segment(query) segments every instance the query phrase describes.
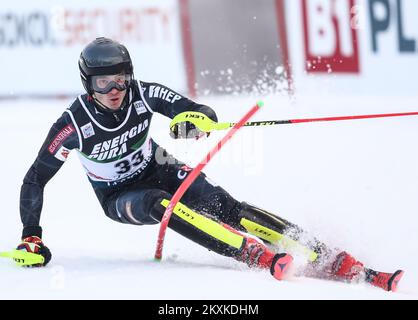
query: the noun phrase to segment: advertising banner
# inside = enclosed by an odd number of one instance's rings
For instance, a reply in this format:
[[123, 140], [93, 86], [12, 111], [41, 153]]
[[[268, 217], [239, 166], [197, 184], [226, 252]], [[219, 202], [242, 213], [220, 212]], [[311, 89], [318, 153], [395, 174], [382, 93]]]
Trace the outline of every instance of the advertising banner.
[[136, 78], [152, 82], [161, 82], [183, 92], [186, 88], [186, 81], [184, 75], [184, 67], [178, 5], [176, 0], [132, 1], [125, 0], [115, 1], [62, 1], [21, 0], [2, 4], [0, 11], [0, 59], [5, 80], [0, 88], [0, 96], [26, 95], [57, 95], [78, 93], [83, 90], [79, 77], [78, 66], [78, 58], [83, 47], [96, 37], [105, 36], [123, 43], [129, 50], [133, 61]]
[[417, 46], [418, 36], [418, 1], [414, 0], [305, 0], [291, 1], [287, 0], [287, 6], [290, 54], [291, 63], [296, 90], [300, 92], [317, 92], [321, 90], [333, 93], [399, 95], [417, 95], [418, 90], [418, 50]]

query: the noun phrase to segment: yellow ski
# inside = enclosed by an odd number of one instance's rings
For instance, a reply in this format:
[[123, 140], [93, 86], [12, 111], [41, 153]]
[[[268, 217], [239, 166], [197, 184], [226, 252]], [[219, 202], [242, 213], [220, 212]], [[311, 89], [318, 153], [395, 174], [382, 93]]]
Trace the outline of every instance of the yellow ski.
[[[183, 204], [178, 202], [174, 209], [173, 213], [181, 219], [194, 226], [200, 230], [213, 237], [227, 244], [236, 249], [240, 249], [243, 244], [244, 238], [241, 234], [234, 233], [215, 221], [195, 212]], [[169, 205], [169, 200], [164, 199], [161, 203], [165, 208]]]
[[244, 218], [242, 218], [240, 223], [249, 233], [280, 247], [290, 250], [294, 250], [301, 253], [306, 256], [309, 261], [314, 262], [318, 258], [318, 254], [312, 250], [306, 247], [294, 240], [284, 235], [266, 227]]

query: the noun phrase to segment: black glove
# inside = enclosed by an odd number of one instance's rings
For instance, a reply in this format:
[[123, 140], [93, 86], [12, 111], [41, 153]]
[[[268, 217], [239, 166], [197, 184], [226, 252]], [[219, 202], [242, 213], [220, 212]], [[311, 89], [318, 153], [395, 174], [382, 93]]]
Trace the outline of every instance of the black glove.
[[43, 243], [41, 239], [37, 236], [29, 236], [22, 239], [22, 243], [17, 246], [17, 250], [20, 250], [40, 255], [45, 258], [44, 259], [44, 263], [42, 264], [35, 264], [29, 266], [31, 267], [39, 267], [46, 266], [49, 262], [50, 261], [52, 256], [50, 251]]
[[211, 131], [215, 128], [217, 123], [211, 119], [205, 114], [201, 112], [187, 111], [176, 115], [172, 120], [170, 124], [170, 136], [175, 139], [199, 139], [203, 137], [208, 137]]

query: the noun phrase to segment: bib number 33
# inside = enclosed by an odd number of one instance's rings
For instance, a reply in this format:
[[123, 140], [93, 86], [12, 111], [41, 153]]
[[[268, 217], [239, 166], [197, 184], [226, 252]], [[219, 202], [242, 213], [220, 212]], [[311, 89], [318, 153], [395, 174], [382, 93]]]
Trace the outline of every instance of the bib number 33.
[[118, 169], [117, 174], [124, 174], [129, 172], [134, 167], [141, 165], [144, 159], [143, 153], [140, 149], [138, 152], [134, 153], [130, 159], [124, 160], [119, 162], [115, 164], [115, 168], [117, 168]]

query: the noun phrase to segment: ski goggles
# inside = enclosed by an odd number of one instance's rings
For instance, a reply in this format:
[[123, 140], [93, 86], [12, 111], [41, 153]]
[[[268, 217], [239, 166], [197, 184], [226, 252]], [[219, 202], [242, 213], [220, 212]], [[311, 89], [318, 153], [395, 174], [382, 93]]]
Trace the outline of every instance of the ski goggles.
[[91, 82], [93, 91], [102, 94], [106, 94], [110, 92], [114, 88], [119, 91], [123, 91], [127, 89], [129, 85], [132, 78], [131, 74], [118, 74], [116, 75], [99, 75], [91, 77]]

